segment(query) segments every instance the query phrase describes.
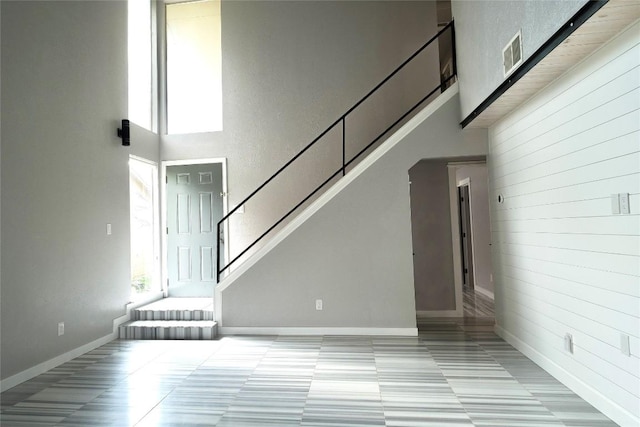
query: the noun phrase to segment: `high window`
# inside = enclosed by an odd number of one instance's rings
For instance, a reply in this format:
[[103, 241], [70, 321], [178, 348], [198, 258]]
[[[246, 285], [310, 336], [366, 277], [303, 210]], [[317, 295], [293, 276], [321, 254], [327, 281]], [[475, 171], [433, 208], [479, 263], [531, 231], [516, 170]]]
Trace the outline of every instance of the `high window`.
[[152, 18], [152, 2], [148, 0], [128, 0], [128, 116], [131, 121], [139, 126], [151, 131], [157, 131], [155, 91], [155, 52], [154, 34], [155, 22]]
[[167, 75], [167, 130], [169, 134], [222, 131], [221, 40], [220, 0], [206, 0], [192, 2], [166, 4]]

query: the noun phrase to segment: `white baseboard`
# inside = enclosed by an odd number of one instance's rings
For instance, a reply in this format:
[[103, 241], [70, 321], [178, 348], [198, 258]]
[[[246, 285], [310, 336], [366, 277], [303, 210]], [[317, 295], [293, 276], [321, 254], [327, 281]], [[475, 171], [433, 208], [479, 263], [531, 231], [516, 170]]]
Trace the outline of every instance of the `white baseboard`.
[[417, 311], [416, 313], [418, 318], [442, 318], [447, 317], [458, 318], [463, 317], [463, 310], [446, 310], [434, 311], [430, 310], [428, 311]]
[[126, 314], [113, 320], [112, 327], [113, 329], [111, 333], [44, 362], [16, 374], [0, 381], [0, 392], [3, 392], [48, 371], [58, 366], [95, 349], [118, 338], [119, 326], [129, 320], [131, 307], [128, 305]]
[[221, 335], [285, 335], [290, 336], [294, 335], [305, 336], [321, 336], [325, 335], [344, 336], [408, 336], [413, 337], [418, 335], [418, 328], [360, 328], [356, 327], [352, 328], [348, 327], [223, 327], [218, 329]]
[[517, 337], [498, 325], [495, 325], [495, 332], [506, 341], [570, 389], [605, 415], [621, 426], [640, 426], [640, 418], [621, 407], [609, 398], [567, 371], [529, 345], [524, 342]]
[[3, 392], [33, 378], [75, 358], [111, 341], [117, 338], [117, 332], [112, 333], [51, 359], [41, 363], [33, 367], [0, 381], [0, 392]]
[[493, 300], [495, 300], [495, 298], [494, 293], [490, 291], [479, 286], [477, 286], [473, 289], [477, 292]]

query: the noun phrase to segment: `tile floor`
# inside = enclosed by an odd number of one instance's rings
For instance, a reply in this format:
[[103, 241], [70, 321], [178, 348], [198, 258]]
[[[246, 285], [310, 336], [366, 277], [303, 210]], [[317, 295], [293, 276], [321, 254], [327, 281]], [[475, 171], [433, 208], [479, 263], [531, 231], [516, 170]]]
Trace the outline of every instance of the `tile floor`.
[[493, 320], [488, 317], [467, 317], [458, 321], [433, 319], [419, 322], [419, 337], [227, 337], [212, 341], [114, 341], [1, 394], [0, 426], [20, 426], [245, 426], [250, 427], [283, 426], [395, 426], [399, 427], [444, 426], [616, 426], [612, 422], [493, 333]]
[[481, 293], [477, 292], [472, 288], [463, 287], [463, 309], [465, 317], [473, 317], [492, 318], [495, 316], [494, 305], [494, 301]]

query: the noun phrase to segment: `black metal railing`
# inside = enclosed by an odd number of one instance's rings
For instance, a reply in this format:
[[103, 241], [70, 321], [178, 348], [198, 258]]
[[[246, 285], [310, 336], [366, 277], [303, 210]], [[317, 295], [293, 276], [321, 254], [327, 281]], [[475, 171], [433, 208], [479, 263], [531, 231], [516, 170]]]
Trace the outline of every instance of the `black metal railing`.
[[[220, 281], [221, 274], [227, 270], [266, 236], [282, 223], [293, 213], [313, 197], [324, 187], [340, 174], [345, 177], [347, 169], [351, 165], [395, 127], [409, 116], [423, 103], [439, 91], [443, 92], [453, 81], [457, 74], [455, 54], [455, 36], [453, 20], [451, 21], [416, 51], [391, 73], [364, 96], [293, 157], [221, 219], [217, 224], [217, 246], [216, 281]], [[338, 125], [342, 126], [342, 163], [340, 168], [334, 172], [298, 203], [285, 213], [281, 218], [268, 228], [256, 239], [221, 268], [221, 253], [220, 249], [222, 236], [221, 232], [223, 224], [236, 212], [298, 159], [313, 146]], [[401, 70], [410, 63], [429, 46], [448, 31], [450, 35], [451, 49], [451, 61], [452, 67], [450, 75], [446, 76], [441, 75], [440, 84], [429, 92], [356, 154], [347, 162], [346, 147], [346, 118], [397, 74]]]

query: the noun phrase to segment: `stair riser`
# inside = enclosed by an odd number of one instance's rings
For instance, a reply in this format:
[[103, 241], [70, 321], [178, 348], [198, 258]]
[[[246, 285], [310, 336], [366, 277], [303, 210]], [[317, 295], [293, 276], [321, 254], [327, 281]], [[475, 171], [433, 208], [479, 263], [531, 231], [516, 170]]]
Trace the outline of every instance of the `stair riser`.
[[133, 320], [190, 320], [214, 320], [214, 315], [212, 311], [198, 310], [168, 310], [162, 311], [140, 310], [141, 311], [135, 310], [133, 314]]
[[217, 331], [215, 327], [149, 327], [121, 326], [119, 329], [119, 335], [120, 339], [155, 340], [210, 340], [215, 339]]

